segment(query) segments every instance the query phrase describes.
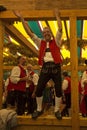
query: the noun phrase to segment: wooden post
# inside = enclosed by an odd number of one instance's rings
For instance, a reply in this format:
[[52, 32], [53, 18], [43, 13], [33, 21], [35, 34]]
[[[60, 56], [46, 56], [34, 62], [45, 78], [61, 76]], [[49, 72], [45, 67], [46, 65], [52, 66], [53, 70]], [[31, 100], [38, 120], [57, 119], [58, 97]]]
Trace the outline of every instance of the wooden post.
[[2, 23], [2, 21], [0, 21], [0, 109], [2, 105], [2, 99], [3, 85], [3, 50], [4, 36], [4, 27]]
[[72, 113], [71, 111], [72, 115], [71, 115], [72, 117], [72, 130], [78, 130], [80, 129], [79, 118], [79, 102], [78, 98], [79, 100], [78, 93], [78, 64], [77, 49], [77, 37], [76, 22], [76, 18], [75, 14], [72, 14], [72, 16], [70, 16], [70, 50], [71, 54], [70, 52], [71, 56], [71, 96], [72, 108], [71, 106], [72, 111], [71, 109]]

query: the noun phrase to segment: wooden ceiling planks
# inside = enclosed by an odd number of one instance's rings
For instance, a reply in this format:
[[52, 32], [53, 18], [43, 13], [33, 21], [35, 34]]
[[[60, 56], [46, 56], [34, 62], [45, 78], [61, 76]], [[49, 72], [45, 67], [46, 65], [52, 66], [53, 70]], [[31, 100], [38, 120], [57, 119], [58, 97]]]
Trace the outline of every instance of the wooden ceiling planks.
[[9, 10], [17, 9], [20, 10], [34, 10], [32, 9], [39, 10], [37, 9], [42, 10], [47, 10], [56, 8], [56, 7], [60, 9], [65, 9], [63, 10], [68, 9], [86, 9], [87, 7], [87, 1], [85, 0], [65, 0], [67, 1], [63, 0], [52, 0], [54, 1], [50, 0], [44, 0], [44, 3], [43, 0], [23, 0], [25, 1], [17, 0], [0, 0], [0, 5], [2, 5], [6, 7], [8, 11]]
[[23, 10], [30, 9], [28, 10], [35, 9], [35, 0], [27, 0], [21, 1], [23, 0], [0, 0], [0, 5], [2, 5], [6, 7], [8, 11], [9, 10]]

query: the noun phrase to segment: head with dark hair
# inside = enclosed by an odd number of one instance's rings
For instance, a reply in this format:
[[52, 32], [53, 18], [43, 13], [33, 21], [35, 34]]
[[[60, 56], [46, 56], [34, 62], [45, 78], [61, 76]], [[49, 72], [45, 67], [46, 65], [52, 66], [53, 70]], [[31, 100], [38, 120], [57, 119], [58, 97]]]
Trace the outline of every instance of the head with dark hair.
[[17, 60], [18, 62], [18, 64], [25, 65], [26, 61], [26, 57], [24, 56], [18, 56]]
[[19, 60], [20, 60], [22, 56], [18, 56], [17, 59], [17, 60], [19, 64]]
[[68, 72], [66, 71], [65, 70], [62, 74], [64, 75], [62, 76], [68, 76]]

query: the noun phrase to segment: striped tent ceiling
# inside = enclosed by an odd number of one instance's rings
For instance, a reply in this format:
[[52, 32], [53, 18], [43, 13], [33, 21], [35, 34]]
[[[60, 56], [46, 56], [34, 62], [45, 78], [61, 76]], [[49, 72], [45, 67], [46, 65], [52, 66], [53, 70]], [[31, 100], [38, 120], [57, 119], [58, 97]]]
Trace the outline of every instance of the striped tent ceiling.
[[[28, 21], [28, 24], [31, 29], [37, 36], [41, 38], [43, 37], [42, 34], [43, 27], [48, 26], [49, 26], [51, 30], [53, 35], [55, 36], [56, 35], [57, 27], [57, 21]], [[87, 20], [77, 20], [77, 38], [83, 39], [87, 39], [87, 29], [86, 31], [87, 27]], [[63, 34], [62, 39], [64, 39], [64, 40], [70, 37], [70, 33], [69, 30], [70, 30], [69, 26], [69, 22], [68, 20], [66, 21], [62, 21], [63, 30]], [[14, 26], [28, 39], [31, 43], [32, 44], [38, 49], [37, 47], [29, 37], [26, 33], [23, 27], [21, 22], [17, 22], [19, 23], [14, 23]], [[87, 58], [87, 49], [84, 50], [78, 47], [78, 54], [79, 58], [81, 56]], [[69, 57], [70, 57], [70, 52], [68, 50], [64, 49], [62, 49], [61, 52], [64, 58]]]

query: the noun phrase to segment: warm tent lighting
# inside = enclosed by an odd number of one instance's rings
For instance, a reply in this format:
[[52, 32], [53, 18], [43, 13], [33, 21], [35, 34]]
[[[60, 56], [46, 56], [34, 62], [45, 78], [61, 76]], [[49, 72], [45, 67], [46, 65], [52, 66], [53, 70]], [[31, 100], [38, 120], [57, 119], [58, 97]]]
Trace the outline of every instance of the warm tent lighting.
[[87, 60], [87, 47], [86, 49], [82, 49], [82, 58], [86, 58]]
[[63, 49], [62, 48], [61, 53], [64, 59], [68, 57], [69, 59], [70, 57], [70, 51], [65, 49]]
[[21, 55], [18, 51], [17, 54], [18, 56], [22, 56]]
[[7, 47], [2, 50], [7, 53], [8, 51], [9, 53], [9, 47], [8, 49]]
[[5, 52], [2, 53], [4, 54], [2, 55], [9, 56], [9, 54]]
[[17, 22], [17, 24], [15, 21], [14, 26], [14, 28], [15, 26], [17, 30], [21, 33], [22, 33], [23, 37], [24, 35], [26, 39], [37, 49], [38, 49], [34, 42], [32, 40], [29, 36], [24, 29], [24, 28], [21, 22]]
[[41, 29], [42, 31], [43, 29], [43, 27], [40, 21], [38, 21], [39, 25]]
[[84, 20], [83, 25], [83, 34], [82, 38], [85, 39], [87, 39], [87, 20]]
[[43, 28], [47, 26], [45, 21], [38, 21], [40, 22], [42, 26], [42, 31], [43, 29]]
[[11, 42], [16, 45], [20, 46], [20, 44], [11, 37], [10, 38]]

